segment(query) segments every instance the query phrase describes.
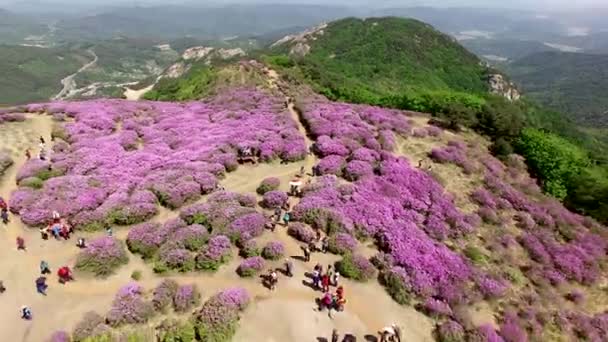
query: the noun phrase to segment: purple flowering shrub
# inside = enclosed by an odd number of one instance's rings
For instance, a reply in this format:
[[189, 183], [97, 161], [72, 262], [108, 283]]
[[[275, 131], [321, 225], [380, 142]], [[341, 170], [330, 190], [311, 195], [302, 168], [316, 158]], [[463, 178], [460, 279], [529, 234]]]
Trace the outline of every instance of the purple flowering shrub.
[[260, 236], [264, 231], [265, 224], [267, 223], [267, 219], [261, 213], [255, 212], [251, 212], [253, 213], [243, 215], [234, 220], [229, 226], [227, 230], [227, 234], [232, 241], [236, 242], [240, 241], [244, 242]]
[[249, 258], [251, 257], [258, 256], [261, 254], [261, 250], [258, 246], [257, 242], [254, 240], [246, 240], [246, 241], [239, 243], [239, 255], [245, 258]]
[[110, 275], [120, 266], [128, 263], [128, 257], [124, 246], [122, 242], [112, 237], [101, 237], [88, 242], [88, 246], [78, 254], [75, 267], [76, 269], [92, 273], [98, 276], [104, 277]]
[[357, 240], [349, 234], [345, 233], [338, 233], [333, 235], [329, 238], [328, 245], [328, 249], [331, 253], [343, 255], [345, 254], [352, 253], [358, 244]]
[[339, 176], [342, 175], [342, 170], [346, 164], [346, 160], [344, 157], [336, 155], [330, 155], [321, 159], [315, 167], [317, 175], [335, 175]]
[[344, 169], [344, 177], [351, 181], [356, 181], [364, 177], [368, 176], [373, 175], [374, 169], [373, 171], [373, 166], [366, 162], [357, 160], [354, 160], [347, 163]]
[[503, 338], [499, 336], [495, 329], [490, 324], [485, 324], [468, 333], [467, 339], [471, 342], [504, 342]]
[[171, 233], [171, 231], [156, 223], [143, 223], [130, 229], [126, 240], [129, 250], [133, 253], [141, 255], [144, 259], [148, 259], [152, 258], [160, 246], [167, 241]]
[[187, 312], [189, 310], [200, 303], [201, 296], [195, 284], [189, 285], [183, 285], [178, 287], [175, 293], [173, 298], [173, 302], [174, 310], [179, 313]]
[[465, 174], [472, 174], [475, 170], [474, 164], [469, 160], [466, 154], [466, 150], [455, 146], [448, 146], [443, 148], [436, 148], [431, 151], [429, 155], [431, 159], [438, 163], [451, 163], [456, 165], [462, 168]]
[[308, 226], [300, 222], [295, 222], [290, 224], [288, 228], [287, 233], [299, 241], [306, 243], [312, 242], [316, 237], [314, 230]]
[[229, 341], [235, 333], [239, 318], [239, 312], [245, 309], [250, 300], [249, 295], [246, 290], [239, 288], [234, 288], [225, 290], [213, 296], [204, 303], [201, 309], [194, 313], [194, 321], [200, 336], [203, 341]]
[[288, 197], [287, 193], [280, 191], [269, 191], [263, 195], [262, 206], [269, 209], [277, 208], [281, 208], [287, 201]]
[[193, 270], [195, 266], [195, 262], [194, 255], [187, 249], [181, 247], [177, 242], [172, 241], [162, 246], [158, 254], [158, 259], [154, 266], [154, 271], [158, 273], [163, 273], [169, 269], [178, 271], [179, 272], [188, 272]]
[[[132, 224], [146, 221], [157, 212], [158, 203], [171, 208], [180, 207], [215, 189], [220, 176], [236, 167], [238, 150], [244, 146], [259, 149], [262, 159], [269, 161], [276, 158], [291, 161], [302, 159], [306, 154], [306, 144], [295, 123], [284, 111], [280, 99], [254, 89], [231, 89], [207, 100], [187, 103], [152, 102], [139, 103], [117, 100], [102, 100], [62, 103], [56, 114], [64, 114], [74, 119], [56, 124], [61, 130], [60, 138], [70, 146], [53, 154], [50, 174], [47, 168], [39, 168], [46, 179], [42, 188], [36, 191], [16, 190], [20, 197], [20, 208], [15, 210], [27, 225], [44, 225], [51, 219], [47, 210], [56, 210], [69, 219], [80, 217], [75, 228], [100, 227], [94, 223], [113, 220], [118, 224]], [[38, 105], [41, 113], [55, 107], [56, 103]], [[151, 192], [153, 197], [139, 198], [131, 195], [143, 191]], [[23, 177], [30, 173], [31, 167], [26, 164], [19, 174]]]
[[194, 224], [189, 226], [178, 229], [173, 235], [171, 239], [172, 242], [175, 242], [182, 246], [189, 251], [196, 252], [206, 244], [209, 238], [209, 234], [207, 230], [203, 225]]
[[499, 334], [504, 340], [506, 342], [524, 342], [528, 341], [528, 335], [524, 329], [520, 325], [519, 320], [515, 314], [511, 312], [508, 312], [504, 315], [502, 324], [500, 325]]
[[443, 301], [432, 298], [428, 298], [421, 306], [421, 310], [426, 314], [431, 317], [437, 318], [444, 317], [449, 317], [452, 315], [452, 311], [449, 305]]
[[458, 323], [452, 320], [448, 320], [438, 325], [436, 331], [437, 341], [442, 342], [458, 342], [465, 341], [465, 331], [463, 327]]
[[230, 259], [231, 255], [231, 244], [229, 238], [221, 234], [210, 239], [207, 245], [202, 252], [197, 255], [195, 261], [197, 269], [201, 270], [216, 271], [219, 267]]
[[481, 294], [487, 299], [493, 299], [498, 298], [504, 296], [508, 288], [506, 283], [507, 282], [501, 279], [497, 279], [487, 276], [482, 276], [477, 281], [477, 285]]
[[475, 202], [481, 206], [487, 207], [491, 209], [496, 209], [497, 207], [498, 206], [493, 194], [487, 190], [483, 188], [480, 188], [476, 190], [471, 194], [471, 199]]
[[281, 258], [282, 258], [285, 253], [285, 248], [283, 244], [281, 242], [277, 241], [271, 241], [264, 246], [262, 250], [261, 256], [265, 259], [272, 260], [277, 260]]
[[70, 335], [65, 331], [56, 331], [51, 335], [50, 342], [70, 342], [71, 340]]
[[263, 258], [259, 256], [254, 256], [246, 259], [241, 262], [236, 271], [239, 276], [244, 277], [250, 277], [254, 276], [258, 274], [263, 270], [265, 266], [265, 262]]
[[263, 195], [269, 191], [273, 191], [278, 189], [280, 185], [280, 181], [278, 178], [274, 177], [268, 177], [263, 180], [257, 188], [256, 191], [258, 194]]
[[14, 162], [10, 154], [4, 151], [0, 151], [0, 176], [4, 174], [5, 170], [6, 170], [11, 166], [12, 166]]
[[113, 301], [110, 311], [106, 314], [106, 320], [108, 324], [115, 327], [126, 324], [146, 323], [154, 314], [154, 306], [143, 298], [143, 289], [138, 284], [132, 283], [120, 288]]
[[97, 328], [105, 323], [104, 317], [95, 312], [91, 311], [85, 313], [80, 321], [76, 325], [72, 333], [72, 340], [76, 342], [84, 340], [95, 335], [95, 332]]
[[156, 311], [164, 311], [173, 303], [173, 299], [179, 287], [178, 283], [173, 280], [169, 279], [165, 279], [153, 290], [153, 294], [152, 303]]
[[336, 263], [335, 267], [338, 272], [345, 277], [348, 278], [359, 281], [367, 281], [373, 278], [376, 274], [376, 270], [373, 264], [369, 260], [364, 257], [360, 255], [346, 254], [341, 260]]

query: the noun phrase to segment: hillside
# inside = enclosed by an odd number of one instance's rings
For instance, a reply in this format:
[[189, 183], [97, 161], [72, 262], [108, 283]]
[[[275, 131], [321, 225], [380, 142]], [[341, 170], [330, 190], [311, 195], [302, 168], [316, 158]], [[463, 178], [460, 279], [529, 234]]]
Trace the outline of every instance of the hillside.
[[16, 104], [37, 101], [45, 101], [62, 89], [61, 79], [77, 71], [90, 57], [86, 55], [84, 51], [72, 50], [64, 48], [46, 48], [4, 45], [0, 45], [0, 88], [0, 104]]
[[274, 44], [271, 49], [272, 53], [289, 55], [307, 80], [319, 92], [333, 99], [353, 100], [357, 102], [380, 102], [385, 98], [401, 93], [420, 93], [426, 91], [446, 91], [467, 92], [480, 94], [487, 91], [485, 68], [481, 66], [477, 57], [470, 53], [448, 36], [441, 33], [429, 25], [412, 19], [388, 18], [371, 18], [364, 20], [351, 18], [333, 22], [326, 26], [302, 35], [287, 37]]
[[541, 52], [522, 58], [508, 65], [507, 69], [509, 73], [523, 89], [528, 96], [553, 109], [567, 114], [574, 120], [583, 125], [593, 127], [608, 127], [608, 98], [604, 95], [608, 87], [608, 55], [558, 52]]

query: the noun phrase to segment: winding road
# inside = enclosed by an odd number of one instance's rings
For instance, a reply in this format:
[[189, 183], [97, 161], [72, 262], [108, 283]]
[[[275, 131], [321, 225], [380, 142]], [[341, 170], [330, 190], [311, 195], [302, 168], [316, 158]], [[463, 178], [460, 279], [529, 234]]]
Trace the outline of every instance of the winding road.
[[61, 84], [63, 85], [63, 89], [56, 95], [51, 98], [51, 100], [62, 100], [68, 98], [71, 93], [76, 89], [76, 83], [74, 79], [80, 73], [85, 71], [91, 67], [95, 65], [98, 60], [98, 57], [92, 49], [87, 50], [94, 58], [92, 61], [82, 66], [79, 70], [72, 74], [66, 77], [61, 80]]

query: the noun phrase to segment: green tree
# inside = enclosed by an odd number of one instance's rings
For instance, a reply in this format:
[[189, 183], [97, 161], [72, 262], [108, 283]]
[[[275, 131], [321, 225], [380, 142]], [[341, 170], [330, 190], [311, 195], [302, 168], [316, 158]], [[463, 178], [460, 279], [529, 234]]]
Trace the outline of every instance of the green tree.
[[568, 195], [568, 188], [574, 180], [574, 176], [578, 175], [582, 169], [589, 164], [586, 153], [577, 146], [571, 143], [565, 139], [553, 134], [534, 129], [527, 128], [523, 130], [521, 135], [517, 141], [517, 147], [520, 153], [526, 158], [528, 165], [531, 169], [542, 181], [544, 191], [557, 198], [562, 200]]

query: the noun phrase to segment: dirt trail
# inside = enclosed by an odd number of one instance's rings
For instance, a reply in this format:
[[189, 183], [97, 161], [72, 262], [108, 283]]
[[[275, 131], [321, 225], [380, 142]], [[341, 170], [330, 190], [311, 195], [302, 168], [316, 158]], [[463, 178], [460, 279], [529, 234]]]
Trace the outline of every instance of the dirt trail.
[[[315, 298], [321, 295], [302, 283], [308, 280], [302, 274], [311, 271], [316, 262], [326, 266], [340, 258], [329, 254], [313, 254], [310, 264], [294, 260], [295, 274], [293, 278], [280, 277], [278, 288], [274, 293], [262, 287], [258, 279], [242, 279], [234, 272], [240, 261], [234, 250], [234, 259], [214, 274], [194, 273], [185, 275], [175, 274], [168, 276], [182, 283], [196, 283], [205, 299], [225, 287], [240, 286], [247, 288], [255, 300], [242, 316], [234, 341], [312, 341], [319, 337], [328, 337], [333, 329], [354, 334], [362, 341], [365, 334], [373, 334], [384, 325], [397, 321], [403, 326], [405, 341], [432, 341], [432, 321], [412, 308], [398, 305], [389, 297], [384, 289], [375, 281], [365, 284], [342, 280], [341, 284], [345, 286], [348, 301], [345, 313], [334, 313], [333, 318], [315, 310]], [[45, 341], [54, 330], [63, 329], [70, 331], [86, 312], [93, 310], [101, 314], [106, 313], [117, 290], [128, 282], [133, 271], [142, 270], [141, 285], [150, 290], [162, 280], [138, 257], [131, 254], [129, 263], [107, 279], [95, 279], [87, 275], [76, 273], [76, 281], [65, 286], [58, 284], [54, 274], [49, 277], [48, 296], [44, 297], [36, 293], [34, 283], [39, 274], [39, 261], [46, 260], [54, 271], [62, 265], [74, 265], [78, 250], [74, 245], [75, 239], [69, 241], [41, 240], [37, 230], [25, 227], [16, 216], [12, 216], [8, 227], [0, 226], [0, 277], [8, 290], [0, 296], [0, 335], [14, 341]], [[0, 125], [0, 149], [9, 148], [15, 157], [15, 163], [0, 180], [0, 195], [7, 198], [16, 187], [15, 178], [18, 169], [24, 162], [23, 151], [30, 146], [34, 153], [39, 135], [49, 138], [53, 121], [47, 116], [30, 116], [26, 122]], [[287, 182], [304, 166], [308, 172], [315, 162], [315, 156], [309, 155], [304, 161], [282, 165], [278, 163], [239, 167], [222, 181], [227, 190], [252, 193], [263, 178], [273, 175], [281, 178], [283, 190], [287, 190]], [[287, 256], [301, 255], [300, 244], [288, 236], [284, 227], [278, 227], [275, 232], [266, 232], [257, 240], [261, 244], [273, 240], [281, 241], [286, 247]], [[22, 304], [32, 307], [34, 318], [30, 323], [19, 319], [19, 309]], [[179, 213], [161, 208], [160, 213], [153, 219], [161, 222]], [[26, 239], [27, 252], [16, 251], [15, 240], [18, 235]], [[289, 109], [302, 134], [307, 133], [291, 105]], [[123, 240], [127, 237], [128, 228], [115, 228], [115, 236]], [[369, 248], [362, 246], [361, 253], [368, 256], [371, 252]], [[268, 268], [282, 266], [282, 261], [268, 264]], [[76, 235], [91, 238], [104, 233]], [[308, 146], [313, 142], [307, 139]]]
[[149, 86], [138, 90], [130, 89], [132, 88], [125, 87], [124, 96], [125, 96], [127, 100], [134, 101], [140, 100], [143, 95], [149, 91], [154, 87], [154, 84], [153, 84]]
[[80, 73], [85, 71], [94, 65], [98, 61], [98, 57], [92, 49], [87, 50], [93, 57], [92, 61], [84, 65], [77, 71], [75, 73], [68, 76], [61, 80], [61, 84], [63, 85], [63, 88], [58, 94], [51, 98], [51, 100], [62, 100], [68, 98], [73, 91], [76, 90], [77, 85], [74, 79]]

